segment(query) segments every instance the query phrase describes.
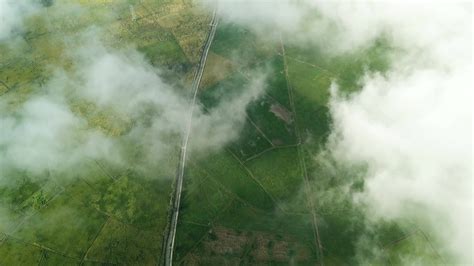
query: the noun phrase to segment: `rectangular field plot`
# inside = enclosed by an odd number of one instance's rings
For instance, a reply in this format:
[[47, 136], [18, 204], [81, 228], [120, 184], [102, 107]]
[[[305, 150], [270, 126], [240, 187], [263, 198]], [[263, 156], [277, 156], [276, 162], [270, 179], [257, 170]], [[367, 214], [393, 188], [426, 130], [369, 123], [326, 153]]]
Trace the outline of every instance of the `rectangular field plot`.
[[234, 194], [234, 195], [242, 200], [246, 201], [258, 208], [265, 209], [271, 209], [274, 207], [274, 203], [271, 198], [259, 184], [256, 180], [253, 180], [251, 176], [247, 173], [243, 167], [229, 152], [224, 150], [218, 153], [207, 156], [206, 158], [198, 161], [197, 164], [208, 172], [210, 177], [226, 191]]
[[85, 256], [85, 260], [104, 262], [115, 264], [125, 264], [129, 265], [133, 264], [146, 265], [152, 265], [157, 264], [161, 247], [162, 235], [156, 232], [150, 231], [142, 231], [133, 226], [124, 224], [113, 219], [109, 219], [105, 224]]
[[405, 265], [409, 264], [422, 265], [445, 265], [442, 259], [437, 252], [433, 247], [427, 238], [420, 232], [418, 232], [398, 242], [392, 244], [385, 247], [386, 253], [390, 261], [391, 265]]
[[[312, 96], [321, 104], [325, 103], [328, 95], [323, 89], [322, 85], [326, 84], [331, 81], [335, 81], [339, 86], [341, 91], [350, 93], [360, 89], [359, 81], [366, 73], [366, 71], [383, 73], [388, 70], [390, 63], [390, 53], [394, 48], [390, 46], [389, 42], [383, 38], [377, 40], [370, 46], [364, 49], [341, 55], [330, 55], [322, 53], [320, 48], [311, 47], [311, 49], [291, 46], [286, 47], [287, 57], [291, 79], [295, 86], [310, 88], [314, 88], [314, 84], [319, 84], [319, 90], [314, 90], [314, 94], [308, 93], [308, 95]], [[318, 76], [324, 75], [327, 79], [315, 79]], [[291, 74], [292, 70], [294, 74]]]
[[225, 265], [230, 264], [252, 265], [256, 264], [273, 265], [284, 265], [289, 263], [290, 261], [299, 265], [303, 265], [310, 264], [311, 259], [311, 251], [309, 247], [296, 241], [293, 237], [286, 235], [274, 235], [259, 231], [248, 231], [236, 230], [221, 226], [214, 226], [205, 233], [200, 242], [180, 261], [180, 265], [186, 265], [195, 263], [209, 265]]
[[9, 238], [3, 241], [0, 241], [0, 265], [38, 265], [43, 255], [41, 249], [14, 239]]
[[291, 111], [280, 105], [271, 98], [267, 96], [263, 96], [248, 107], [248, 114], [250, 118], [265, 134], [271, 141], [273, 145], [280, 146], [293, 145], [297, 143], [296, 134], [294, 128], [293, 116]]
[[202, 90], [213, 86], [230, 75], [235, 71], [236, 66], [228, 59], [224, 57], [214, 53], [210, 52], [207, 58], [202, 79], [199, 86], [200, 90]]
[[248, 66], [257, 64], [262, 61], [268, 59], [274, 52], [275, 46], [269, 42], [264, 41], [258, 38], [256, 34], [250, 30], [235, 24], [229, 23], [221, 23], [217, 29], [215, 37], [212, 45], [210, 51], [220, 55], [229, 59], [239, 66]]
[[223, 189], [209, 174], [199, 167], [190, 165], [187, 175], [188, 180], [185, 185], [185, 189], [182, 200], [181, 209], [181, 215], [180, 219], [183, 221], [206, 225], [213, 221], [225, 208], [234, 197], [228, 192]]
[[211, 177], [223, 186], [226, 190], [231, 192], [241, 199], [260, 209], [270, 209], [274, 208], [274, 203], [272, 199], [256, 180], [245, 171], [242, 165], [228, 152], [223, 152], [209, 157], [205, 164], [206, 170], [212, 173]]
[[178, 229], [176, 233], [175, 263], [181, 265], [181, 261], [185, 260], [188, 255], [194, 250], [207, 235], [211, 227], [209, 226], [199, 225], [181, 220], [178, 223]]
[[299, 166], [298, 154], [295, 146], [291, 148], [282, 148], [270, 150], [255, 158], [247, 162], [246, 165], [265, 188], [274, 198], [280, 201], [286, 201], [297, 193], [303, 180], [303, 175]]
[[273, 147], [272, 143], [264, 133], [254, 124], [248, 119], [247, 119], [245, 124], [237, 140], [229, 144], [229, 148], [240, 160], [244, 161], [261, 153]]
[[142, 178], [132, 172], [128, 172], [120, 177], [104, 191], [100, 194], [91, 199], [91, 205], [125, 223], [130, 224], [144, 230], [156, 230], [160, 231], [164, 229], [166, 222], [169, 198], [171, 191], [171, 185], [169, 180], [158, 180]]
[[235, 97], [241, 93], [243, 93], [245, 88], [249, 83], [248, 79], [240, 73], [236, 72], [230, 75], [224, 79], [207, 88], [205, 88], [200, 92], [199, 97], [200, 102], [207, 110], [211, 110], [215, 107], [219, 105], [219, 103], [228, 99]]
[[311, 224], [311, 219], [309, 214], [304, 214], [286, 213], [279, 210], [271, 211], [265, 211], [257, 209], [245, 202], [239, 201], [233, 201], [231, 205], [219, 216], [215, 223], [220, 225], [238, 230], [258, 231], [262, 231], [278, 235], [283, 235], [288, 234], [293, 236], [301, 242], [313, 243], [313, 236]]
[[[104, 215], [74, 198], [74, 196], [68, 193], [77, 194], [73, 191], [68, 190], [54, 200], [50, 204], [28, 219], [14, 234], [14, 236], [26, 242], [32, 243], [35, 242], [69, 256], [79, 258], [83, 255], [94, 239], [106, 219]], [[84, 193], [87, 193], [87, 186], [83, 186], [80, 190], [85, 190]]]
[[273, 98], [281, 105], [285, 107], [286, 109], [290, 110], [291, 108], [288, 91], [288, 86], [284, 66], [284, 62], [282, 56], [277, 55], [262, 63], [269, 67], [268, 82], [268, 87], [266, 93], [270, 95]]
[[0, 217], [0, 232], [11, 233], [26, 219], [42, 208], [46, 206], [49, 202], [62, 193], [64, 189], [53, 181], [49, 180], [44, 180], [33, 182], [31, 180], [19, 178], [20, 179], [12, 179], [18, 183], [3, 187], [0, 190], [0, 202], [1, 206], [0, 210], [5, 217]]
[[291, 85], [294, 89], [295, 92], [303, 96], [315, 104], [324, 105], [326, 104], [329, 97], [329, 89], [331, 82], [331, 77], [329, 74], [322, 70], [314, 67], [291, 59], [287, 59], [289, 80]]

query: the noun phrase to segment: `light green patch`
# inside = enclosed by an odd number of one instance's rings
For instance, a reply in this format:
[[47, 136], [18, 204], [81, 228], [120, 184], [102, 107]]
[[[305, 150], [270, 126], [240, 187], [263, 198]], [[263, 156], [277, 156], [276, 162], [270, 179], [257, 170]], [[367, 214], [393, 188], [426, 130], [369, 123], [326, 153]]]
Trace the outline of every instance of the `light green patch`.
[[0, 265], [37, 265], [42, 260], [43, 252], [38, 248], [30, 244], [23, 243], [19, 241], [14, 239], [9, 238], [4, 241], [0, 243]]
[[258, 155], [266, 150], [270, 149], [272, 147], [272, 143], [261, 129], [247, 119], [240, 134], [238, 139], [230, 144], [229, 143], [229, 148], [240, 160], [244, 161]]
[[390, 260], [391, 265], [445, 265], [438, 253], [434, 249], [431, 245], [428, 239], [424, 237], [422, 233], [416, 233], [400, 241], [386, 247], [385, 248]]
[[63, 194], [54, 200], [46, 207], [42, 209], [36, 214], [26, 220], [14, 235], [23, 240], [31, 243], [35, 242], [72, 257], [80, 258], [85, 252], [90, 245], [106, 219], [104, 215], [74, 198], [82, 198], [80, 194], [86, 194], [91, 193], [86, 184], [69, 187]]
[[265, 153], [258, 157], [246, 163], [247, 167], [254, 173], [254, 175], [272, 196], [282, 202], [287, 200], [297, 193], [303, 180], [303, 176], [300, 170], [297, 151], [295, 147], [291, 148], [284, 148], [274, 149]]
[[112, 219], [109, 219], [102, 229], [85, 256], [85, 260], [100, 261], [115, 264], [124, 264], [129, 265], [133, 264], [144, 265], [156, 265], [158, 262], [158, 256], [160, 252], [162, 239], [161, 235], [155, 232], [146, 231], [142, 231], [132, 226], [124, 224]]
[[250, 176], [233, 156], [227, 151], [223, 151], [212, 155], [211, 155], [204, 159], [199, 161], [199, 165], [205, 169], [215, 181], [220, 184], [227, 190], [234, 194], [241, 199], [260, 209], [273, 209], [274, 205], [273, 201], [261, 186]]
[[106, 213], [111, 215], [124, 223], [131, 224], [143, 230], [163, 230], [165, 226], [168, 206], [168, 199], [171, 187], [169, 181], [165, 180], [161, 180], [147, 179], [137, 176], [132, 172], [128, 172], [119, 178], [108, 187], [102, 195], [95, 196], [92, 200], [92, 206]]

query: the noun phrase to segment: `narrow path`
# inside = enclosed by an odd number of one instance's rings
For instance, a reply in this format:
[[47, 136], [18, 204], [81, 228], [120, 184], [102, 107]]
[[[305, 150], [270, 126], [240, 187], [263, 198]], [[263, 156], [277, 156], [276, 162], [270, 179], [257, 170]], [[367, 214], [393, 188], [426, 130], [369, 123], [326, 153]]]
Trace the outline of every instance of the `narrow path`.
[[334, 73], [324, 68], [314, 64], [307, 62], [303, 61], [299, 59], [282, 54], [281, 55], [282, 57], [286, 57], [288, 59], [304, 64], [308, 65], [314, 68], [316, 68], [323, 71], [327, 75], [328, 75], [332, 78], [334, 78], [338, 76]]
[[250, 169], [239, 159], [237, 155], [236, 155], [229, 149], [226, 150], [232, 155], [232, 156], [240, 165], [247, 173], [250, 178], [259, 186], [272, 201], [278, 209], [282, 210], [278, 203], [278, 201], [273, 197], [271, 193], [269, 193], [265, 187], [263, 185], [254, 175]]
[[32, 246], [40, 250], [41, 250], [59, 255], [63, 257], [75, 260], [78, 260], [79, 258], [72, 256], [69, 255], [65, 253], [46, 246], [39, 243], [33, 242], [28, 242], [23, 240], [23, 239], [13, 236], [14, 235], [4, 233], [5, 237], [6, 237], [5, 241], [7, 241], [9, 239], [15, 241], [24, 245]]
[[302, 141], [300, 132], [297, 123], [297, 117], [296, 110], [293, 97], [293, 91], [289, 81], [288, 68], [285, 51], [285, 49], [282, 38], [280, 33], [280, 38], [281, 50], [284, 62], [284, 68], [287, 84], [288, 93], [291, 107], [293, 113], [295, 118], [295, 130], [297, 141], [300, 145], [297, 146], [298, 157], [300, 163], [300, 167], [303, 173], [304, 180], [307, 197], [307, 202], [309, 206], [312, 218], [312, 222], [314, 237], [316, 241], [316, 245], [318, 249], [319, 255], [320, 264], [323, 265], [323, 248], [321, 243], [318, 225], [317, 217], [315, 211], [315, 207], [313, 201], [311, 198], [311, 191], [308, 176], [307, 169], [302, 148]]
[[164, 265], [172, 265], [176, 231], [178, 220], [181, 196], [183, 184], [183, 180], [185, 164], [187, 152], [187, 147], [189, 140], [192, 124], [192, 120], [197, 98], [198, 89], [203, 75], [203, 71], [206, 63], [207, 56], [216, 31], [218, 22], [216, 9], [214, 10], [210, 25], [210, 29], [201, 57], [200, 61], [193, 80], [192, 88], [193, 94], [187, 126], [184, 133], [182, 146], [181, 147], [180, 158], [176, 178], [175, 187], [175, 191], [171, 208], [171, 218], [167, 234], [165, 241], [166, 245], [164, 248], [165, 250]]
[[97, 233], [96, 234], [93, 240], [86, 251], [84, 253], [79, 264], [82, 265], [84, 265], [84, 263], [87, 258], [87, 256], [90, 251], [106, 225], [109, 222], [110, 218], [111, 217], [107, 217], [107, 218], [101, 226]]
[[273, 147], [275, 147], [274, 143], [270, 140], [268, 136], [266, 136], [266, 135], [256, 124], [250, 117], [251, 116], [246, 115], [247, 120], [251, 123], [254, 127], [268, 143]]
[[268, 148], [244, 160], [244, 163], [246, 163], [257, 158], [270, 151], [274, 150], [290, 148], [297, 147], [301, 144], [299, 143], [295, 143], [297, 144], [292, 144], [286, 145], [276, 146]]

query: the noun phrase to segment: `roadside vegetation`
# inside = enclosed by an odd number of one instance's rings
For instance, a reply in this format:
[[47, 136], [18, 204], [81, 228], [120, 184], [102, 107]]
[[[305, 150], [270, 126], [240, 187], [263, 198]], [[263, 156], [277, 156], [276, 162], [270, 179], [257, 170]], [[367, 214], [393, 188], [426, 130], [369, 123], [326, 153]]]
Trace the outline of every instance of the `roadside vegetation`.
[[[358, 82], [368, 70], [383, 74], [391, 65], [386, 52], [393, 48], [386, 39], [379, 39], [372, 47], [354, 53], [336, 56], [325, 55], [316, 47], [306, 47], [287, 41], [290, 37], [272, 33], [262, 36], [244, 27], [222, 21], [218, 27], [199, 90], [199, 105], [205, 113], [209, 113], [227, 98], [240, 93], [249, 84], [252, 73], [262, 72], [266, 74], [266, 89], [262, 96], [247, 107], [245, 119], [236, 139], [223, 147], [207, 153], [191, 153], [186, 162], [183, 192], [177, 230], [174, 261], [180, 265], [312, 265], [322, 262], [327, 265], [386, 264], [401, 265], [418, 257], [421, 264], [439, 264], [444, 262], [429, 234], [407, 221], [374, 221], [363, 205], [354, 204], [353, 197], [365, 189], [361, 174], [366, 168], [344, 169], [324, 153], [331, 127], [328, 103], [332, 81], [342, 85], [342, 94], [346, 96], [361, 89]], [[180, 136], [172, 135], [165, 138], [172, 146], [160, 160], [155, 161], [145, 155], [146, 145], [139, 145], [124, 136], [137, 125], [153, 123], [148, 115], [135, 120], [120, 111], [120, 106], [108, 109], [75, 97], [72, 93], [65, 99], [70, 109], [84, 120], [87, 126], [119, 140], [127, 154], [125, 162], [118, 164], [92, 159], [67, 172], [50, 171], [42, 175], [14, 169], [4, 173], [10, 181], [0, 186], [0, 265], [95, 265], [99, 264], [156, 265], [161, 261], [163, 234], [169, 220], [170, 196], [179, 158]], [[104, 46], [120, 49], [132, 47], [140, 52], [148, 63], [160, 69], [160, 75], [180, 93], [187, 94], [206, 37], [210, 15], [190, 1], [173, 0], [165, 1], [59, 1], [43, 1], [46, 6], [26, 21], [25, 31], [19, 33], [13, 44], [0, 43], [0, 96], [6, 104], [0, 111], [13, 114], [29, 98], [45, 92], [44, 86], [50, 76], [59, 68], [72, 72], [77, 66], [69, 52], [84, 40], [83, 31], [100, 30]], [[3, 212], [8, 213], [8, 219], [1, 218]], [[67, 16], [61, 10], [69, 10]]]

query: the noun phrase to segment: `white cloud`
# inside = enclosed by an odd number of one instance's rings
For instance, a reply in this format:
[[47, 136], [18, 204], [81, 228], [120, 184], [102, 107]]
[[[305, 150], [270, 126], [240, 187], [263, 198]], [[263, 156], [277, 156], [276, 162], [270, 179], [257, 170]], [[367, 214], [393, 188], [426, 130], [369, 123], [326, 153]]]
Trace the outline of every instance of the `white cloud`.
[[[143, 56], [134, 50], [120, 50], [108, 49], [96, 40], [92, 39], [69, 56], [77, 63], [72, 71], [57, 70], [45, 86], [39, 96], [33, 96], [15, 111], [5, 109], [0, 115], [0, 123], [2, 127], [0, 134], [0, 151], [1, 167], [11, 167], [39, 174], [49, 170], [67, 171], [87, 160], [100, 159], [116, 164], [127, 164], [128, 154], [124, 154], [127, 144], [142, 148], [143, 164], [156, 166], [161, 159], [173, 162], [168, 156], [179, 156], [172, 151], [180, 145], [180, 137], [189, 118], [190, 98], [180, 93], [180, 89], [167, 84], [160, 76], [160, 71], [148, 64]], [[256, 72], [249, 85], [243, 88], [240, 94], [229, 98], [207, 113], [198, 106], [194, 114], [193, 142], [191, 146], [195, 152], [208, 152], [222, 147], [229, 142], [237, 138], [246, 116], [245, 111], [248, 104], [260, 96], [264, 89], [264, 76]], [[87, 118], [71, 110], [71, 103], [84, 101], [95, 104], [97, 111], [106, 111], [131, 121], [131, 129], [121, 136], [110, 136], [89, 124]], [[173, 165], [161, 168], [172, 168], [177, 166]], [[0, 106], [5, 103], [0, 98]], [[149, 121], [143, 123], [146, 116]]]
[[7, 39], [11, 36], [14, 32], [19, 30], [23, 24], [23, 19], [27, 16], [31, 14], [39, 7], [36, 3], [31, 0], [0, 0], [0, 41]]
[[396, 218], [407, 214], [404, 206], [409, 202], [421, 206], [427, 212], [433, 226], [451, 252], [459, 258], [459, 262], [472, 264], [472, 166], [471, 141], [472, 39], [472, 4], [467, 2], [446, 2], [424, 1], [419, 2], [381, 1], [323, 1], [309, 0], [253, 1], [241, 0], [231, 1], [221, 0], [218, 4], [222, 19], [247, 26], [262, 34], [268, 29], [277, 30], [287, 35], [286, 41], [306, 46], [316, 45], [327, 55], [349, 53], [368, 46], [381, 36], [386, 37], [397, 50], [391, 54], [392, 68], [386, 75], [368, 74], [361, 81], [362, 88], [361, 92], [347, 99], [334, 92], [330, 104], [334, 126], [329, 147], [336, 158], [349, 164], [366, 164], [370, 168], [366, 180], [367, 190], [363, 196], [375, 212], [382, 216]]
[[[361, 82], [363, 86], [361, 92], [348, 98], [341, 97], [334, 93], [330, 106], [334, 122], [334, 131], [331, 137], [331, 148], [336, 157], [349, 163], [367, 164], [369, 168], [366, 184], [365, 200], [381, 216], [394, 218], [406, 215], [409, 204], [417, 204], [430, 218], [431, 223], [451, 253], [456, 255], [460, 263], [472, 263], [472, 160], [471, 99], [472, 95], [471, 12], [462, 5], [450, 4], [428, 4], [420, 5], [402, 4], [378, 8], [380, 16], [370, 23], [384, 24], [396, 44], [404, 49], [404, 53], [396, 54], [392, 69], [383, 76], [369, 73]], [[363, 29], [365, 22], [359, 27], [357, 9], [348, 9], [337, 16], [343, 17], [348, 28]]]
[[51, 169], [65, 171], [76, 165], [79, 160], [100, 158], [107, 155], [112, 162], [114, 154], [106, 152], [113, 147], [111, 141], [98, 131], [88, 129], [85, 121], [74, 115], [65, 103], [56, 97], [40, 96], [30, 100], [14, 115], [0, 115], [0, 123], [2, 127], [0, 138], [2, 168], [11, 167], [18, 169], [30, 171], [35, 174], [41, 174]]
[[217, 107], [213, 108], [208, 114], [203, 114], [201, 109], [194, 115], [191, 139], [191, 147], [198, 152], [201, 151], [215, 150], [225, 145], [231, 140], [237, 139], [240, 134], [246, 118], [246, 107], [252, 102], [258, 99], [263, 93], [266, 87], [266, 77], [264, 73], [255, 72], [249, 82], [239, 95], [226, 99], [220, 102]]

